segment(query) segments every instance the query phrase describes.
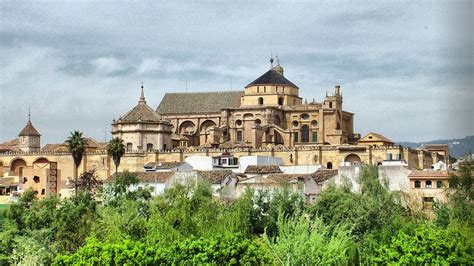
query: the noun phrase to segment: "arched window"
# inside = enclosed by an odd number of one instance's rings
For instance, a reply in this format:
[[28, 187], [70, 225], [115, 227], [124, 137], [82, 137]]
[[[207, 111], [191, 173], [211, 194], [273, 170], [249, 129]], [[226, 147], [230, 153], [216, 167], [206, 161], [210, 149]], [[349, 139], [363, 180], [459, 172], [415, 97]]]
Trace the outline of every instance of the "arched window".
[[327, 165], [326, 169], [327, 168], [328, 169], [332, 169], [333, 165], [332, 166], [332, 162], [328, 162]]
[[264, 102], [262, 97], [259, 97], [258, 99], [258, 103], [259, 105], [263, 105]]
[[152, 151], [153, 149], [153, 144], [152, 143], [148, 143], [147, 146], [147, 151]]
[[131, 143], [127, 143], [126, 146], [127, 151], [131, 151], [133, 147], [133, 144]]
[[301, 142], [305, 143], [309, 142], [309, 129], [308, 125], [303, 125], [301, 128]]
[[432, 188], [432, 181], [428, 180], [427, 180], [425, 184], [426, 186], [424, 187], [428, 188]]
[[414, 183], [415, 188], [420, 188], [421, 186], [421, 182], [418, 180], [417, 179]]
[[278, 105], [283, 105], [284, 103], [284, 98], [283, 97], [279, 97], [278, 101]]

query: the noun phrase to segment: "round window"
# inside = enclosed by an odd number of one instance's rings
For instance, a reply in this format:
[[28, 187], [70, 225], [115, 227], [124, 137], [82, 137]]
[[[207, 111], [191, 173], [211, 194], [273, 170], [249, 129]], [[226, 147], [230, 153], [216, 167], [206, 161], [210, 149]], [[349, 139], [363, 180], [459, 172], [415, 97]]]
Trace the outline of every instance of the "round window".
[[311, 123], [312, 126], [315, 127], [319, 124], [318, 123], [316, 120], [312, 120]]
[[292, 123], [293, 127], [297, 127], [299, 125], [298, 121], [293, 121]]
[[236, 124], [237, 126], [241, 126], [242, 125], [242, 121], [240, 120], [236, 120]]
[[256, 119], [255, 122], [256, 125], [260, 125], [261, 124], [261, 120], [260, 119]]
[[305, 120], [308, 119], [309, 119], [309, 115], [306, 113], [305, 113], [301, 115], [301, 119]]

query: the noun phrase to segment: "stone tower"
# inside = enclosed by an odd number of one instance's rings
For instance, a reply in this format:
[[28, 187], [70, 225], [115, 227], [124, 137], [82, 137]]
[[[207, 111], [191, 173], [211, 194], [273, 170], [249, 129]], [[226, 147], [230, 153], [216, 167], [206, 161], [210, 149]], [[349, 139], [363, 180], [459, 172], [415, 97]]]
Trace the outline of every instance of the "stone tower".
[[29, 111], [28, 116], [28, 121], [26, 125], [21, 131], [19, 134], [19, 148], [21, 151], [28, 152], [38, 152], [40, 149], [40, 139], [41, 135], [36, 129], [33, 125], [31, 121], [31, 115]]

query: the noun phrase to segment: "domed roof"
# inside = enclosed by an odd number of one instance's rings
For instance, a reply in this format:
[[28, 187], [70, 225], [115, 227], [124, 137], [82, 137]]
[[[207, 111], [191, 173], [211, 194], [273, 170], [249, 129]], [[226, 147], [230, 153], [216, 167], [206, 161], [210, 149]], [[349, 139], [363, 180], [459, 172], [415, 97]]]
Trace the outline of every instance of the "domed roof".
[[154, 111], [151, 107], [146, 104], [146, 101], [144, 96], [143, 85], [141, 87], [141, 95], [140, 99], [138, 103], [133, 109], [121, 116], [118, 122], [157, 122], [161, 121], [160, 116], [157, 112]]
[[246, 88], [251, 86], [262, 85], [287, 85], [297, 88], [299, 87], [287, 79], [281, 74], [278, 71], [278, 69], [272, 68], [255, 80], [246, 86]]

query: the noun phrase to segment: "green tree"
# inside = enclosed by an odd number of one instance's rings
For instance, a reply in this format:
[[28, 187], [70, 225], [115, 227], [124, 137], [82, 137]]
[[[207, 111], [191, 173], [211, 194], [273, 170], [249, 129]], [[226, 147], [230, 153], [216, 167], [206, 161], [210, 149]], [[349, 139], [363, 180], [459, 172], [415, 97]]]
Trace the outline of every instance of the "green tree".
[[[67, 138], [66, 143], [68, 144], [68, 148], [72, 155], [74, 162], [75, 167], [74, 176], [75, 184], [79, 183], [77, 182], [78, 177], [78, 169], [81, 162], [87, 146], [87, 142], [86, 138], [82, 136], [82, 132], [78, 131], [73, 131], [75, 132], [71, 132], [69, 137]], [[77, 196], [77, 186], [75, 186], [75, 196]]]
[[98, 189], [100, 189], [103, 183], [97, 175], [95, 171], [96, 170], [88, 170], [90, 171], [83, 172], [78, 179], [77, 184], [75, 184], [75, 188], [76, 187], [80, 190], [87, 191], [89, 194], [94, 195]]
[[121, 139], [117, 137], [111, 139], [107, 147], [107, 151], [108, 155], [112, 156], [114, 164], [115, 164], [115, 172], [117, 173], [119, 165], [120, 165], [121, 158], [125, 153], [125, 146], [122, 139]]

